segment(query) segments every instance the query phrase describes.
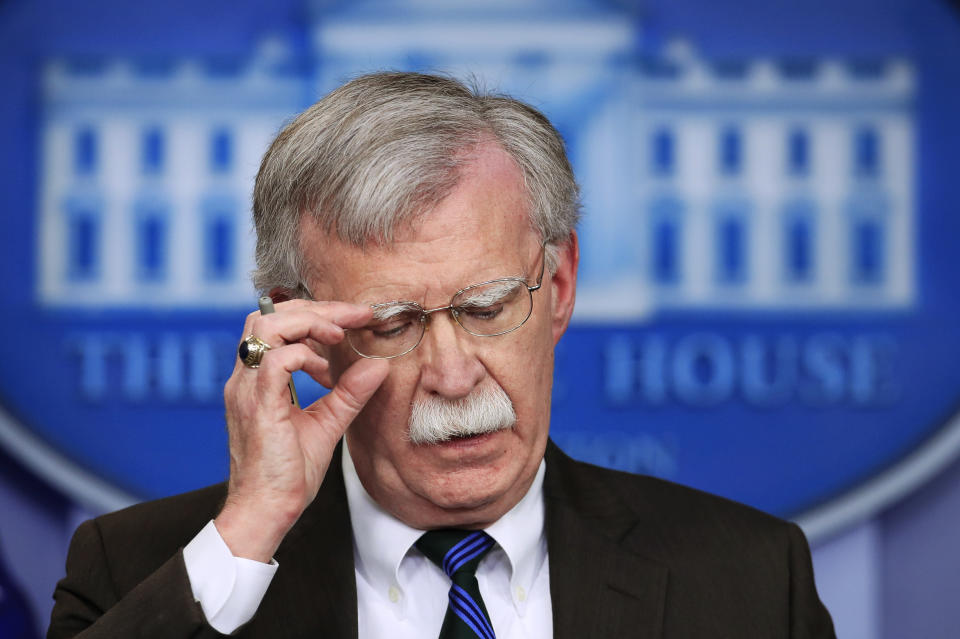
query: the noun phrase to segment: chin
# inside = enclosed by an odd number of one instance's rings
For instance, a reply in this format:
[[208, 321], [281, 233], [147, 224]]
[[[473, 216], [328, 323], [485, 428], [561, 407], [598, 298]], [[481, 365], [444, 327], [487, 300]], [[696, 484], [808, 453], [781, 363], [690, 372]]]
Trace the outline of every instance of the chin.
[[444, 511], [463, 514], [465, 510], [481, 515], [488, 510], [499, 510], [502, 506], [501, 502], [520, 479], [518, 469], [509, 466], [505, 467], [498, 464], [488, 465], [464, 465], [455, 470], [440, 471], [433, 475], [424, 487], [423, 496], [435, 506]]

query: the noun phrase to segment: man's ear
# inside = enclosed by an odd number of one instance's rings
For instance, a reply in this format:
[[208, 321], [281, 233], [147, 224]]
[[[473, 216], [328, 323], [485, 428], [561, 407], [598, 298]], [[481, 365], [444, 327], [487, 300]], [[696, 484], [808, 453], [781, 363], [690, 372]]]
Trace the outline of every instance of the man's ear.
[[576, 231], [572, 231], [567, 241], [558, 246], [557, 261], [557, 268], [551, 279], [552, 293], [552, 326], [554, 343], [556, 344], [565, 332], [569, 324], [574, 307], [576, 291], [576, 282], [579, 259], [579, 250], [578, 237]]
[[296, 298], [293, 292], [286, 288], [279, 287], [271, 288], [268, 293], [269, 296], [275, 304]]

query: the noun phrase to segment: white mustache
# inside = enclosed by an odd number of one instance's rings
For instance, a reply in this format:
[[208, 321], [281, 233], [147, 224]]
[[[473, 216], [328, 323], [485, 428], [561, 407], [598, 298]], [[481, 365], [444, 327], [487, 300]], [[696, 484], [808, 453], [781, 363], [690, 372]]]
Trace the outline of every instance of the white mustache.
[[433, 396], [413, 402], [408, 427], [409, 440], [415, 444], [434, 444], [448, 441], [454, 438], [479, 435], [512, 428], [516, 422], [516, 415], [509, 397], [499, 385], [484, 387], [463, 398], [456, 400], [448, 400]]

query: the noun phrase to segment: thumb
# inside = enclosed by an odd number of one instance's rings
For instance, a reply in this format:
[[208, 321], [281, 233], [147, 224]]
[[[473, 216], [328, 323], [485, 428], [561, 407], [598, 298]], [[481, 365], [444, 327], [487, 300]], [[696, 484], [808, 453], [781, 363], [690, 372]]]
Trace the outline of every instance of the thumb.
[[341, 376], [331, 391], [314, 405], [327, 423], [335, 431], [335, 436], [339, 438], [387, 377], [390, 367], [388, 361], [372, 359], [360, 359], [351, 365]]

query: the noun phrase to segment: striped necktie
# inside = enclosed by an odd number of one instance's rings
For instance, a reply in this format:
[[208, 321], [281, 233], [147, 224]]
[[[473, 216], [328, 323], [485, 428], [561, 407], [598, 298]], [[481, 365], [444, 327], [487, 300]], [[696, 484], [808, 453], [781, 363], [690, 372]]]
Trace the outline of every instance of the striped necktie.
[[438, 639], [495, 639], [493, 628], [480, 594], [475, 572], [481, 560], [494, 545], [494, 540], [483, 531], [446, 529], [426, 532], [415, 544], [417, 548], [448, 575], [452, 582], [450, 587], [448, 607]]

